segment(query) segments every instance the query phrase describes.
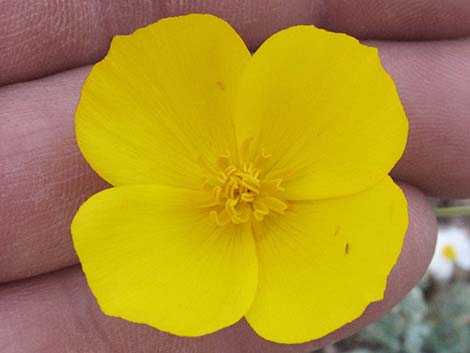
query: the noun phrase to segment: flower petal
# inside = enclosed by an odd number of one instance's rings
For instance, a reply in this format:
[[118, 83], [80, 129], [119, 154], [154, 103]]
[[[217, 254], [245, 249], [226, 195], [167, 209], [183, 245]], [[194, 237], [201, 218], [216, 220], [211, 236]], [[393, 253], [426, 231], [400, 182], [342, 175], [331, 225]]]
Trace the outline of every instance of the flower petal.
[[357, 40], [346, 35], [324, 31], [311, 26], [296, 26], [275, 34], [260, 47], [247, 67], [240, 85], [240, 95], [236, 121], [239, 142], [253, 137], [253, 151], [264, 149], [265, 153], [273, 155], [266, 170], [286, 169], [293, 175], [286, 185], [286, 197], [293, 199], [317, 199], [350, 194], [364, 190], [382, 179], [391, 169], [403, 153], [407, 138], [408, 123], [393, 81], [381, 66], [377, 50], [360, 44]]
[[456, 253], [456, 257], [455, 262], [458, 266], [467, 271], [470, 271], [470, 239], [468, 235], [467, 236], [468, 232], [465, 228], [452, 226], [445, 234], [447, 234], [447, 243], [452, 246]]
[[76, 133], [79, 146], [86, 159], [101, 176], [113, 185], [154, 183], [162, 185], [200, 187], [200, 180], [193, 176], [199, 172], [198, 158], [208, 156], [213, 157], [233, 150], [236, 145], [232, 117], [234, 97], [243, 68], [251, 56], [240, 37], [226, 22], [211, 15], [189, 15], [161, 20], [130, 35], [116, 37], [113, 41], [108, 55], [93, 68], [84, 86], [76, 115]]
[[452, 276], [454, 268], [454, 262], [446, 258], [440, 253], [435, 253], [433, 258], [430, 264], [428, 269], [431, 275], [438, 280], [444, 282], [448, 281]]
[[369, 303], [383, 299], [387, 277], [397, 260], [401, 249], [408, 223], [407, 204], [402, 190], [388, 177], [371, 189], [348, 197], [317, 201], [304, 201], [291, 204], [285, 214], [257, 223], [254, 229], [260, 270], [258, 289], [254, 303], [245, 317], [257, 333], [266, 339], [281, 343], [299, 343], [322, 337], [327, 334], [360, 316]]
[[244, 316], [252, 302], [257, 284], [257, 268], [256, 251], [250, 227], [236, 226], [221, 227], [211, 223], [206, 210], [191, 208], [196, 193], [158, 186], [123, 186], [105, 190], [95, 195], [82, 205], [72, 223], [72, 231], [74, 244], [90, 287], [105, 314], [121, 317], [134, 322], [144, 323], [177, 335], [194, 336], [210, 333], [234, 323]]

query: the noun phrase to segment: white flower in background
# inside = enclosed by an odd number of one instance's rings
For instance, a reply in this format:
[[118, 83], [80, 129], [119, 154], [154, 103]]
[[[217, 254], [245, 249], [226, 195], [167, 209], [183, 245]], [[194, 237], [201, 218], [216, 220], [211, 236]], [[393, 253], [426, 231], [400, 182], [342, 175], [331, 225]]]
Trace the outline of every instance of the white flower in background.
[[439, 230], [434, 256], [429, 267], [429, 271], [434, 278], [441, 281], [446, 281], [450, 279], [454, 270], [454, 266], [458, 266], [466, 271], [470, 271], [470, 239], [463, 228], [455, 227], [440, 227]]

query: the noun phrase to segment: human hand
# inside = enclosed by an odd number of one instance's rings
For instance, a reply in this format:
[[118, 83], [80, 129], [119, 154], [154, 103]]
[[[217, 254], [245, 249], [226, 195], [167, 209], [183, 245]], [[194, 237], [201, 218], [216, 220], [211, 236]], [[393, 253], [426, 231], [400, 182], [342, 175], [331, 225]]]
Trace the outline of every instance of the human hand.
[[449, 1], [444, 5], [435, 1], [417, 1], [413, 3], [359, 0], [353, 3], [339, 0], [329, 2], [311, 1], [220, 2], [120, 1], [77, 1], [73, 3], [42, 0], [22, 0], [14, 2], [0, 0], [0, 85], [31, 79], [63, 71], [59, 74], [29, 82], [0, 88], [0, 192], [1, 196], [0, 211], [2, 222], [0, 226], [0, 282], [17, 281], [0, 285], [0, 342], [5, 342], [6, 352], [250, 352], [299, 352], [313, 349], [349, 335], [386, 312], [403, 297], [422, 275], [432, 254], [435, 232], [435, 224], [432, 212], [418, 188], [431, 195], [461, 197], [470, 196], [470, 156], [464, 152], [470, 148], [470, 122], [468, 118], [470, 87], [464, 78], [470, 75], [470, 39], [401, 43], [375, 41], [370, 44], [379, 47], [385, 67], [395, 80], [410, 121], [410, 137], [405, 155], [392, 173], [405, 190], [410, 209], [410, 226], [401, 256], [389, 279], [385, 300], [370, 305], [364, 316], [321, 340], [299, 346], [279, 345], [262, 340], [243, 321], [218, 333], [199, 338], [180, 338], [159, 332], [151, 328], [108, 317], [100, 312], [81, 272], [70, 240], [69, 227], [72, 216], [85, 199], [106, 186], [84, 162], [76, 146], [73, 131], [73, 117], [81, 86], [90, 68], [71, 69], [78, 66], [94, 63], [105, 54], [112, 34], [130, 32], [159, 18], [190, 12], [210, 12], [227, 19], [238, 30], [253, 49], [270, 34], [290, 25], [308, 23], [366, 38], [409, 39], [440, 39], [470, 35], [470, 5], [462, 1]]

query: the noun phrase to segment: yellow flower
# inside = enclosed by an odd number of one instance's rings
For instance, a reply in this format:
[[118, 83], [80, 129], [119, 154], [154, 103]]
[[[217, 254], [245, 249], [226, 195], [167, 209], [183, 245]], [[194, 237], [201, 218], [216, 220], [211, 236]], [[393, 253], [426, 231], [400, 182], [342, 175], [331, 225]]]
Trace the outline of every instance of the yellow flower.
[[404, 151], [409, 126], [393, 82], [382, 67], [376, 49], [363, 46], [347, 35], [332, 33], [309, 26], [295, 26], [271, 36], [252, 57], [242, 40], [227, 23], [211, 15], [191, 15], [165, 19], [129, 35], [114, 38], [108, 56], [94, 67], [85, 83], [76, 115], [76, 135], [81, 152], [97, 173], [114, 186], [91, 197], [78, 211], [72, 224], [73, 240], [90, 287], [104, 313], [143, 323], [177, 335], [196, 336], [211, 333], [245, 318], [260, 336], [279, 343], [297, 343], [319, 338], [360, 316], [370, 302], [382, 299], [388, 275], [398, 258], [407, 226], [407, 207], [404, 195], [387, 175]]

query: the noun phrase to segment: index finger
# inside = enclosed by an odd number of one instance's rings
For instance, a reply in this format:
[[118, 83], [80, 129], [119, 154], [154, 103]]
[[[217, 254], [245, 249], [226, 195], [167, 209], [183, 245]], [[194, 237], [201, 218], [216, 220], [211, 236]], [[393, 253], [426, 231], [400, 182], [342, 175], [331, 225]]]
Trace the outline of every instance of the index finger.
[[115, 1], [93, 0], [70, 1], [64, 0], [0, 0], [0, 85], [37, 78], [45, 75], [96, 62], [105, 55], [111, 39], [115, 34], [127, 34], [160, 18], [188, 13], [211, 13], [226, 19], [243, 37], [251, 49], [255, 48], [270, 35], [284, 28], [298, 24], [312, 24], [334, 31], [344, 32], [363, 39], [377, 38], [417, 40], [449, 38], [470, 35], [470, 2], [466, 0], [397, 0], [393, 1], [385, 0], [294, 0], [284, 1], [280, 0], [258, 1], [247, 0], [189, 1], [161, 0], [123, 0]]

